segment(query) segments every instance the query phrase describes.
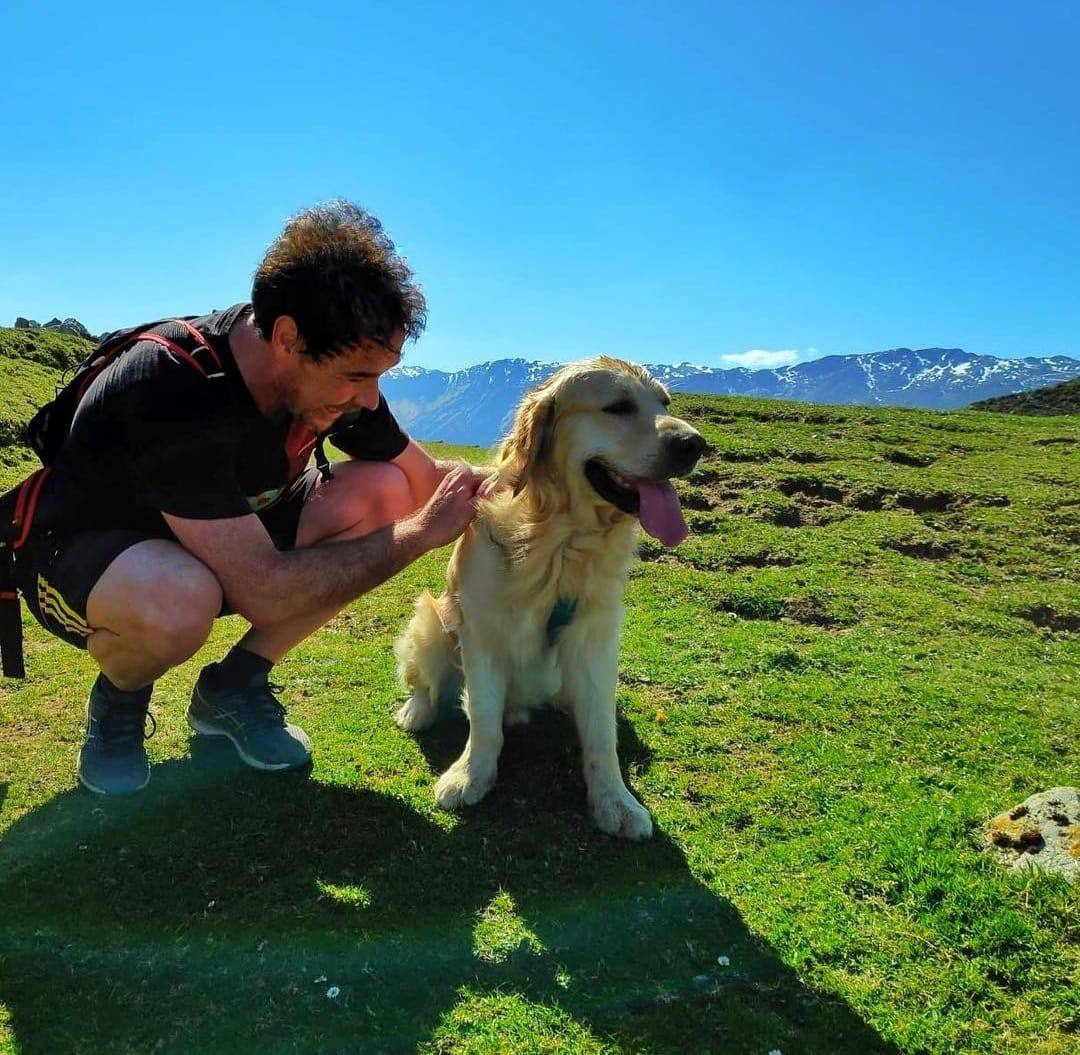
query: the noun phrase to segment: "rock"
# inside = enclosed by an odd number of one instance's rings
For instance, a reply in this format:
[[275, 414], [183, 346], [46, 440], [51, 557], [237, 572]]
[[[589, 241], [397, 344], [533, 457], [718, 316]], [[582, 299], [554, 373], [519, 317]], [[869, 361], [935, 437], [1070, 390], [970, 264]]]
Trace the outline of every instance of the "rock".
[[1014, 870], [1035, 869], [1063, 876], [1074, 883], [1080, 880], [1080, 788], [1057, 787], [1031, 796], [1019, 805], [989, 821], [985, 829], [986, 840], [992, 851], [1001, 862]]
[[15, 329], [37, 329], [41, 328], [39, 323], [34, 320], [30, 320], [23, 317], [17, 317], [15, 321]]
[[62, 320], [55, 318], [45, 324], [43, 328], [46, 329], [66, 333], [85, 338], [91, 339], [91, 335], [85, 326], [76, 319], [70, 318]]

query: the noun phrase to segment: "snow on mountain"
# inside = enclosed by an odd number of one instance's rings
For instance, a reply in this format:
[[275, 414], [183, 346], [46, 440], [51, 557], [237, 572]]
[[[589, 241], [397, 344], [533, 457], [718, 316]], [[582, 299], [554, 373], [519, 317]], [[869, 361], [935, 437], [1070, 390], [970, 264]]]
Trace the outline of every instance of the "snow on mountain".
[[[1062, 356], [1007, 360], [943, 348], [910, 349], [900, 348], [875, 353], [827, 357], [774, 370], [720, 369], [688, 363], [649, 366], [654, 376], [674, 391], [781, 398], [813, 402], [888, 405], [952, 410], [981, 399], [1053, 385], [1080, 375], [1080, 360]], [[491, 361], [451, 373], [405, 365], [388, 372], [381, 386], [399, 421], [417, 439], [490, 446], [504, 433], [521, 395], [553, 372], [558, 365], [515, 359]]]

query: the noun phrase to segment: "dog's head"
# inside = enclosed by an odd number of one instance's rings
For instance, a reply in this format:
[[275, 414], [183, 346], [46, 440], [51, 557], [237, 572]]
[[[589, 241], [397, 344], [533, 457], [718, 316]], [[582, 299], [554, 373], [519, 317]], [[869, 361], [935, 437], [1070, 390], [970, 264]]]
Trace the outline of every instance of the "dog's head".
[[705, 448], [705, 440], [689, 424], [668, 414], [669, 395], [642, 367], [608, 356], [566, 365], [525, 396], [499, 455], [500, 472], [517, 494], [528, 487], [534, 489], [545, 505], [561, 495], [571, 508], [604, 504], [640, 518], [643, 529], [669, 546], [677, 544], [688, 534], [671, 478], [691, 472]]

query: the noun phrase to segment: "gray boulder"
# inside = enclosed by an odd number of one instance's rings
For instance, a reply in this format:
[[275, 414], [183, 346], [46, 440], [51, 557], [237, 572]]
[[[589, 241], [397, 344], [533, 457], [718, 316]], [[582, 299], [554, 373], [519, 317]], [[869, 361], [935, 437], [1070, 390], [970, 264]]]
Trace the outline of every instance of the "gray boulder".
[[70, 318], [62, 320], [55, 318], [45, 324], [43, 328], [73, 335], [89, 339], [91, 339], [91, 335], [85, 326], [76, 319]]
[[1001, 862], [1014, 870], [1034, 869], [1061, 875], [1072, 882], [1080, 881], [1080, 789], [1071, 787], [1056, 787], [1031, 796], [1019, 805], [989, 821], [984, 829], [988, 845]]
[[37, 329], [41, 328], [39, 323], [34, 320], [30, 320], [23, 317], [17, 317], [15, 321], [15, 329]]

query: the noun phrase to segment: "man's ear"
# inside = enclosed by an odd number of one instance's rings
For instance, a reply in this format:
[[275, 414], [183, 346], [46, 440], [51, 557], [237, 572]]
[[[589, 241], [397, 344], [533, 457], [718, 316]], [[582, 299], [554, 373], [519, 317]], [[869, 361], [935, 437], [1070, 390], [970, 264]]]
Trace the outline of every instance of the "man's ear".
[[303, 345], [296, 322], [291, 316], [283, 315], [276, 317], [271, 334], [270, 342], [275, 351], [294, 355], [299, 353]]
[[522, 404], [517, 414], [513, 428], [503, 447], [500, 460], [511, 460], [514, 464], [513, 492], [515, 496], [521, 492], [549, 452], [553, 437], [556, 417], [556, 407], [553, 393], [531, 393]]

